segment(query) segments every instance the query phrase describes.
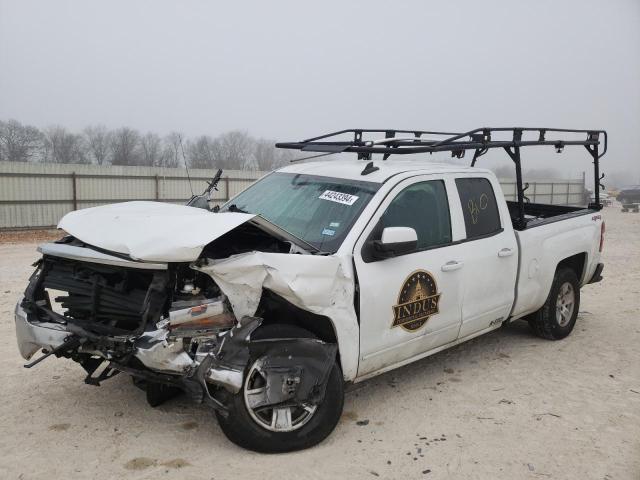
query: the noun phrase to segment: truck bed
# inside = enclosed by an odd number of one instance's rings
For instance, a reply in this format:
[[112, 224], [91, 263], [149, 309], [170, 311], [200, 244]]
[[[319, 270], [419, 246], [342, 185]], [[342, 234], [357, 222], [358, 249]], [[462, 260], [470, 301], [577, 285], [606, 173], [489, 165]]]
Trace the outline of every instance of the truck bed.
[[[524, 204], [531, 207], [531, 212], [538, 212], [542, 214], [531, 219], [527, 224], [526, 228], [515, 231], [519, 249], [518, 277], [515, 302], [511, 317], [517, 318], [537, 310], [542, 306], [549, 292], [557, 266], [564, 260], [571, 259], [571, 264], [577, 267], [580, 286], [586, 284], [593, 274], [600, 259], [599, 249], [602, 218], [599, 212], [585, 208], [549, 205], [542, 205], [548, 210], [539, 212], [537, 204]], [[553, 216], [552, 211], [558, 213]]]
[[570, 218], [581, 215], [585, 215], [591, 213], [595, 213], [595, 211], [581, 206], [574, 206], [556, 205], [533, 203], [524, 203], [526, 226], [523, 228], [518, 226], [518, 203], [514, 201], [507, 201], [509, 211], [514, 229], [518, 230], [522, 230]]

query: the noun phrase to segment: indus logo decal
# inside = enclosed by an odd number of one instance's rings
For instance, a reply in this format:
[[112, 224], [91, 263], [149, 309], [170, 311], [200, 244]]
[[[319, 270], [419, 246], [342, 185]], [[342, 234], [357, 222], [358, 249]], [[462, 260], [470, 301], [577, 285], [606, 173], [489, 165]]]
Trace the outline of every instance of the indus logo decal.
[[391, 328], [399, 326], [405, 330], [410, 332], [414, 332], [424, 326], [429, 318], [433, 315], [439, 313], [439, 300], [441, 294], [437, 292], [437, 285], [435, 279], [429, 272], [422, 270], [417, 270], [410, 274], [404, 282], [398, 296], [397, 304], [393, 306], [393, 311], [394, 319]]

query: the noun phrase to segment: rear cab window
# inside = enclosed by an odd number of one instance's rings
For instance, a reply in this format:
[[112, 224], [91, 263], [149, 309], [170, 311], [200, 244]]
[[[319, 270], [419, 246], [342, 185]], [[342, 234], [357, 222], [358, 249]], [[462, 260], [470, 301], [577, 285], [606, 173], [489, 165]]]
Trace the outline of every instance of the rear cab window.
[[490, 181], [487, 178], [456, 178], [455, 181], [462, 207], [467, 239], [481, 238], [493, 235], [502, 231], [499, 211], [494, 191]]

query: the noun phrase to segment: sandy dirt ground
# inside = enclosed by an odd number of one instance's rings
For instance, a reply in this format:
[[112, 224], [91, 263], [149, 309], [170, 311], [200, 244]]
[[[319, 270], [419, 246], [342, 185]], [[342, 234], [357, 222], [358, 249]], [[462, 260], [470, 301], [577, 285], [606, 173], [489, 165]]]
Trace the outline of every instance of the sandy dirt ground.
[[365, 479], [383, 478], [402, 479], [640, 479], [640, 214], [622, 214], [618, 208], [606, 208], [605, 281], [583, 288], [579, 319], [572, 335], [559, 343], [533, 337], [522, 321], [352, 388], [347, 395], [342, 419], [335, 432], [318, 447], [292, 454], [262, 455], [242, 450], [225, 439], [211, 412], [180, 397], [154, 410], [146, 404], [144, 394], [123, 374], [98, 387], [84, 385], [82, 368], [69, 361], [51, 358], [27, 372], [15, 344], [12, 308], [24, 288], [37, 256], [34, 242], [25, 237], [5, 239], [0, 245], [0, 365], [0, 479], [99, 479], [313, 479], [336, 478]]

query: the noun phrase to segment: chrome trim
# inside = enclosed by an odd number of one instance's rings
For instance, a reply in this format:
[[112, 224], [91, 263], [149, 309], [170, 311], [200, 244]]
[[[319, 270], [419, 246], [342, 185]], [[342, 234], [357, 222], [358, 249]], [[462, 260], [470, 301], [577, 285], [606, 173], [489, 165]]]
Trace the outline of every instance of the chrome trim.
[[22, 299], [17, 304], [15, 310], [15, 316], [16, 336], [19, 350], [21, 355], [25, 360], [29, 360], [36, 352], [42, 348], [52, 349], [64, 343], [65, 338], [71, 335], [64, 327], [63, 325], [46, 322], [37, 322], [32, 323], [28, 321], [27, 314], [21, 306]]
[[44, 255], [50, 255], [74, 260], [111, 265], [140, 269], [162, 270], [166, 270], [168, 267], [166, 263], [137, 262], [106, 254], [89, 248], [64, 244], [46, 243], [38, 246], [37, 250]]
[[212, 367], [208, 372], [206, 378], [209, 381], [223, 387], [235, 395], [241, 390], [244, 379], [244, 372], [241, 370], [237, 370], [230, 368], [220, 366], [216, 367]]

